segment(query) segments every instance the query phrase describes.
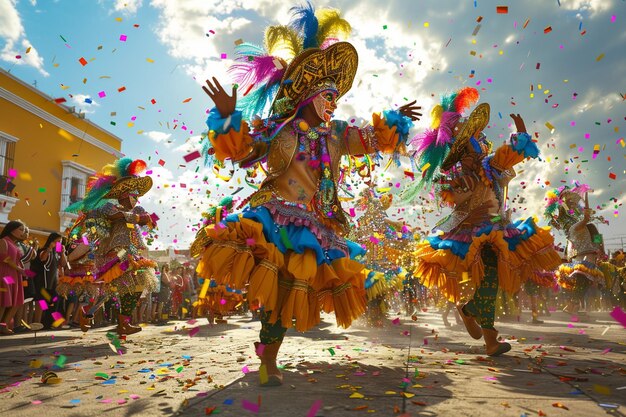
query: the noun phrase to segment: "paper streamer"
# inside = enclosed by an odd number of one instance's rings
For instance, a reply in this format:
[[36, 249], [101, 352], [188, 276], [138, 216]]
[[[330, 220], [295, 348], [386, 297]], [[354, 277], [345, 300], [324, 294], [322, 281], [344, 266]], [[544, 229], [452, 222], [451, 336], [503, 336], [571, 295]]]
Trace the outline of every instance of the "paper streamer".
[[307, 417], [315, 417], [315, 416], [317, 412], [321, 407], [322, 405], [322, 401], [320, 400], [316, 400], [311, 407], [307, 414]]
[[610, 314], [618, 323], [622, 324], [622, 326], [626, 328], [626, 312], [625, 312], [618, 306], [616, 306], [612, 312]]

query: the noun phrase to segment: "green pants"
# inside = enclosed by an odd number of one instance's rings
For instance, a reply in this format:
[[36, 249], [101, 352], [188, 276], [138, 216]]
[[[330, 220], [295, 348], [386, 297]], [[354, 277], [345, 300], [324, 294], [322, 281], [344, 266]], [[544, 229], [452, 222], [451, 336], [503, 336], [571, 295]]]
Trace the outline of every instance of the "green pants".
[[260, 342], [265, 345], [283, 341], [287, 328], [282, 327], [280, 318], [274, 323], [270, 323], [269, 320], [271, 315], [271, 311], [266, 311], [264, 310], [260, 312], [260, 318], [262, 326], [260, 332]]
[[464, 313], [474, 317], [481, 327], [487, 329], [494, 329], [496, 302], [498, 286], [497, 255], [491, 246], [486, 246], [482, 248], [481, 256], [484, 266], [484, 276], [474, 294], [472, 299], [464, 306]]

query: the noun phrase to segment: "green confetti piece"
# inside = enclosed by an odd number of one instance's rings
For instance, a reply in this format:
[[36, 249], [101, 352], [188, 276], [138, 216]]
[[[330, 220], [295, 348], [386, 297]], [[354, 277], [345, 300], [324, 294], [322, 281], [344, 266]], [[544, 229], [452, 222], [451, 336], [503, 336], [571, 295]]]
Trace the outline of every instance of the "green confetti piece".
[[293, 251], [293, 247], [288, 237], [287, 232], [285, 228], [281, 227], [279, 231], [281, 239], [281, 241], [285, 246], [288, 249], [292, 249]]
[[116, 122], [112, 121], [109, 123], [114, 126], [116, 126]]
[[184, 367], [182, 366], [178, 366], [180, 367], [176, 368], [176, 372], [179, 373], [183, 371], [184, 369]]
[[388, 26], [387, 25], [383, 25], [383, 29], [386, 30]]
[[492, 223], [496, 223], [497, 222], [501, 219], [501, 216], [496, 216], [492, 218], [491, 221]]
[[67, 357], [63, 355], [59, 355], [59, 356], [55, 364], [56, 366], [60, 368], [64, 367], [65, 363], [67, 359]]
[[331, 355], [331, 356], [335, 356], [335, 352], [333, 348], [328, 348], [328, 350]]
[[46, 192], [46, 188], [45, 187], [41, 187], [37, 189], [39, 190], [38, 191], [42, 193]]
[[100, 372], [99, 372], [94, 375], [97, 377], [98, 377], [102, 378], [106, 380], [107, 380], [111, 377], [108, 374]]
[[415, 369], [414, 377], [419, 377], [419, 370], [417, 369]]
[[461, 359], [459, 359], [454, 362], [460, 365], [466, 364], [465, 363], [465, 361]]
[[59, 35], [62, 40], [67, 43], [67, 40], [61, 35]]

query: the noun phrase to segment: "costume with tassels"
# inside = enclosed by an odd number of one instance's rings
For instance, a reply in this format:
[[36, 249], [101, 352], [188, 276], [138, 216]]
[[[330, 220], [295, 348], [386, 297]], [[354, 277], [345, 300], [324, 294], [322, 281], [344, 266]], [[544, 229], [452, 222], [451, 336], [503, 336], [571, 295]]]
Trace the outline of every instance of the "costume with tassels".
[[146, 249], [141, 235], [154, 227], [154, 218], [141, 207], [136, 205], [136, 198], [145, 194], [152, 186], [152, 179], [148, 176], [138, 176], [146, 167], [145, 161], [122, 158], [113, 164], [107, 165], [94, 177], [90, 179], [84, 199], [69, 206], [66, 210], [70, 212], [81, 213], [68, 234], [71, 251], [68, 256], [71, 267], [59, 281], [57, 290], [62, 296], [73, 292], [79, 296], [84, 293], [94, 300], [90, 309], [86, 314], [90, 315], [112, 295], [120, 294], [121, 312], [125, 319], [131, 315], [139, 293], [144, 289], [151, 291], [157, 287], [155, 272], [156, 262], [142, 256], [142, 252]]
[[433, 230], [435, 234], [420, 243], [415, 253], [415, 274], [428, 288], [437, 287], [451, 301], [463, 305], [462, 316], [471, 335], [477, 339], [484, 335], [488, 354], [497, 356], [511, 348], [508, 344], [498, 344], [494, 327], [496, 297], [498, 288], [514, 294], [533, 271], [556, 268], [561, 261], [553, 246], [553, 239], [547, 228], [538, 227], [532, 218], [511, 222], [506, 207], [508, 183], [515, 175], [514, 166], [528, 158], [538, 158], [539, 150], [526, 131], [522, 117], [511, 114], [518, 131], [493, 152], [483, 132], [489, 121], [490, 108], [487, 102], [476, 106], [467, 119], [461, 114], [479, 99], [477, 90], [467, 87], [454, 94], [444, 96], [441, 103], [432, 110], [433, 123], [431, 128], [413, 140], [424, 177], [409, 193], [409, 198], [425, 186], [434, 184], [442, 201], [453, 207], [452, 213], [439, 222]]
[[393, 292], [402, 290], [406, 272], [403, 267], [413, 248], [414, 240], [410, 229], [404, 224], [393, 221], [386, 216], [385, 210], [389, 208], [394, 197], [388, 193], [380, 195], [375, 191], [373, 186], [365, 190], [357, 204], [365, 209], [364, 213], [358, 220], [358, 226], [351, 231], [349, 238], [368, 250], [362, 258], [365, 268], [366, 278], [365, 287], [368, 304], [367, 319], [369, 324], [382, 325], [382, 319], [386, 316], [387, 306], [387, 299]]
[[[590, 285], [604, 285], [605, 276], [597, 266], [600, 256], [604, 254], [602, 238], [593, 222], [591, 211], [588, 207], [587, 197], [590, 187], [585, 184], [577, 184], [573, 187], [563, 186], [549, 192], [546, 197], [546, 209], [544, 213], [554, 227], [565, 232], [567, 240], [566, 255], [568, 262], [559, 266], [556, 273], [559, 285], [565, 289], [572, 291], [572, 298], [565, 310], [572, 313], [576, 313], [583, 298]], [[597, 220], [604, 221], [600, 216]]]
[[[199, 282], [202, 288], [196, 305], [199, 316], [206, 315], [210, 317], [216, 316], [219, 317], [233, 313], [243, 302], [244, 293], [240, 290], [236, 290], [224, 284], [219, 284], [213, 279], [199, 278]], [[219, 204], [211, 207], [207, 211], [202, 213], [203, 219], [203, 227], [218, 224], [226, 217], [233, 207], [233, 198], [229, 196], [222, 199]]]
[[[348, 222], [337, 196], [339, 162], [342, 155], [381, 152], [400, 153], [408, 136], [413, 109], [410, 105], [375, 116], [372, 126], [359, 128], [332, 119], [337, 99], [347, 93], [353, 82], [358, 62], [356, 50], [350, 43], [338, 41], [337, 37], [350, 31], [350, 25], [334, 10], [316, 11], [309, 5], [294, 8], [294, 18], [288, 26], [269, 27], [265, 33], [265, 49], [245, 43], [236, 46], [237, 62], [233, 67], [239, 89], [244, 95], [235, 108], [236, 93], [231, 98], [214, 78], [204, 89], [217, 105], [208, 116], [210, 152], [218, 161], [230, 160], [242, 168], [260, 164], [268, 174], [242, 213], [229, 215], [222, 223], [202, 228], [194, 244], [194, 254], [201, 257], [197, 269], [199, 275], [238, 289], [246, 289], [250, 304], [256, 302], [263, 307], [261, 341], [265, 348], [262, 364], [273, 368], [277, 351], [285, 331], [295, 321], [296, 330], [305, 331], [320, 322], [320, 311], [334, 312], [339, 326], [346, 327], [365, 310], [363, 266], [351, 258], [362, 249], [342, 236], [348, 232]], [[279, 371], [270, 369], [271, 383], [278, 383]], [[248, 122], [255, 113], [260, 116]]]

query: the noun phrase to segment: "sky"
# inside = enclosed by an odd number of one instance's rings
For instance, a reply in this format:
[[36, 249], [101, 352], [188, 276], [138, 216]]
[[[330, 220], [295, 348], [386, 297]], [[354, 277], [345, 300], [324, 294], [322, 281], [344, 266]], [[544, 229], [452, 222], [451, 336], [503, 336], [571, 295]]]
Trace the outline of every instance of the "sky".
[[[545, 224], [541, 216], [546, 190], [576, 181], [591, 185], [590, 204], [611, 223], [599, 227], [608, 249], [616, 249], [626, 237], [626, 213], [623, 206], [626, 196], [626, 77], [626, 2], [622, 0], [463, 0], [315, 1], [315, 7], [337, 7], [354, 28], [349, 39], [359, 53], [359, 67], [352, 90], [341, 99], [335, 117], [361, 124], [369, 121], [372, 113], [396, 107], [415, 99], [425, 112], [410, 134], [416, 134], [429, 127], [428, 113], [441, 95], [469, 85], [478, 88], [482, 101], [491, 104], [491, 121], [485, 133], [498, 146], [513, 132], [509, 113], [522, 114], [541, 151], [541, 159], [521, 163], [509, 192], [514, 218], [535, 215]], [[123, 139], [122, 153], [146, 160], [156, 185], [139, 203], [160, 217], [158, 234], [151, 248], [186, 248], [194, 237], [202, 211], [228, 194], [242, 200], [253, 191], [238, 173], [227, 183], [202, 166], [201, 159], [186, 162], [184, 157], [199, 149], [200, 134], [206, 129], [205, 120], [212, 103], [199, 86], [211, 75], [230, 86], [229, 68], [236, 40], [262, 44], [263, 29], [268, 25], [289, 23], [291, 3], [283, 0], [113, 0], [84, 1], [58, 0], [0, 0], [0, 67], [54, 98], [66, 97], [68, 104], [85, 112], [88, 119]], [[422, 203], [404, 204], [397, 197], [387, 214], [427, 231], [445, 211]], [[377, 170], [377, 186], [398, 194], [410, 180], [408, 159], [398, 166]], [[343, 208], [348, 211], [356, 203], [346, 200]], [[357, 179], [351, 179], [353, 187], [364, 187]], [[506, 13], [498, 13], [498, 6], [508, 6]], [[564, 238], [556, 232], [557, 242]]]

